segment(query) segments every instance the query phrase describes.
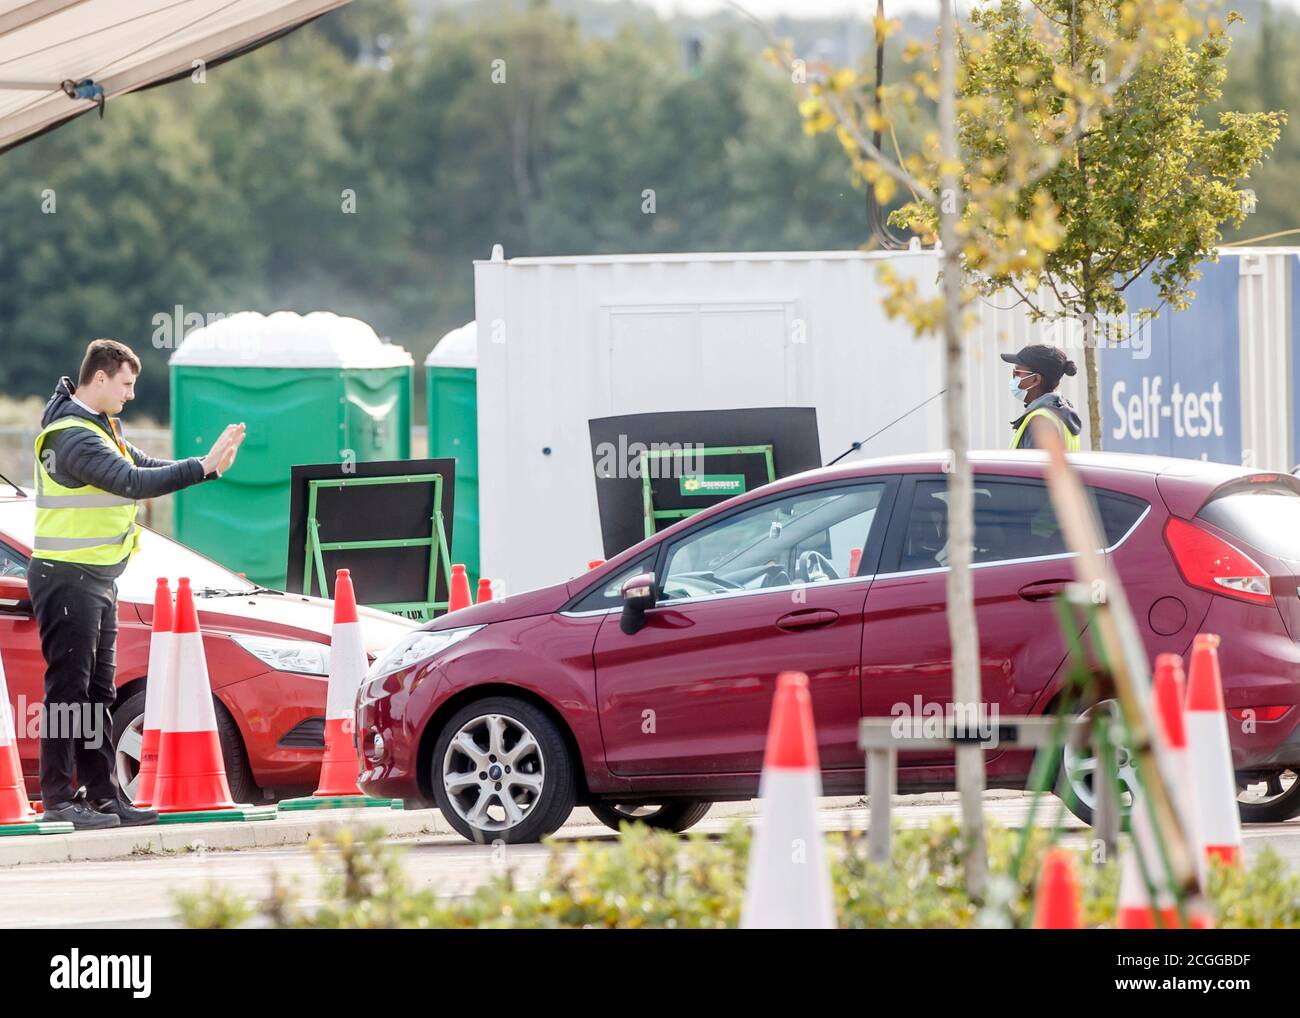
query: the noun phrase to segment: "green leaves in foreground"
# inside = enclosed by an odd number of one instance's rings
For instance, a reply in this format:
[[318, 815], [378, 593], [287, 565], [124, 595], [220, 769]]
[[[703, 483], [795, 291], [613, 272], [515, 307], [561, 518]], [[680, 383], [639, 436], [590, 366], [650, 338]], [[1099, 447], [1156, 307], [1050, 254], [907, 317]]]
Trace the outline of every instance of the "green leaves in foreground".
[[[313, 845], [323, 874], [319, 905], [304, 905], [296, 891], [274, 878], [268, 898], [255, 907], [216, 886], [177, 899], [185, 925], [198, 928], [235, 927], [256, 915], [261, 923], [284, 928], [727, 928], [739, 925], [749, 843], [749, 828], [739, 821], [717, 839], [698, 834], [682, 837], [626, 825], [618, 842], [553, 843], [541, 874], [525, 879], [511, 865], [508, 848], [483, 851], [504, 851], [506, 870], [463, 897], [439, 896], [436, 889], [415, 887], [403, 865], [404, 848], [385, 843], [382, 830], [342, 830]], [[941, 819], [924, 828], [897, 830], [890, 867], [868, 863], [864, 836], [853, 833], [827, 837], [835, 902], [841, 928], [959, 928], [1030, 925], [1034, 877], [1049, 839], [1045, 831], [1033, 835], [1019, 880], [1010, 873], [1019, 833], [993, 825], [989, 832], [991, 902], [977, 904], [965, 891], [960, 828], [954, 819]], [[1300, 878], [1266, 847], [1247, 870], [1213, 869], [1210, 889], [1221, 927], [1300, 927]], [[1087, 925], [1102, 928], [1113, 921], [1118, 880], [1117, 865], [1092, 866], [1080, 850], [1078, 866]]]

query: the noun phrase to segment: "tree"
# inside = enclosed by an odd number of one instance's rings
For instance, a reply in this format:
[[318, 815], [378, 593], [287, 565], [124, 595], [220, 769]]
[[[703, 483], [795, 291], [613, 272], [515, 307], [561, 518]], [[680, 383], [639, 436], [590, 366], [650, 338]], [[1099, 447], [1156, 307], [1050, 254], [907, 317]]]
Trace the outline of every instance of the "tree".
[[[1154, 318], [1164, 305], [1181, 310], [1190, 304], [1199, 263], [1215, 257], [1224, 224], [1241, 224], [1252, 202], [1240, 188], [1276, 142], [1286, 114], [1221, 112], [1214, 130], [1205, 125], [1206, 110], [1220, 97], [1231, 40], [1219, 19], [1161, 35], [1158, 46], [1131, 48], [1145, 27], [1129, 0], [1038, 0], [1032, 12], [1015, 0], [974, 9], [963, 49], [961, 144], [967, 156], [965, 188], [1000, 183], [1007, 170], [1007, 123], [1015, 124], [1030, 140], [1061, 156], [1052, 169], [1016, 192], [1012, 221], [1024, 220], [1046, 196], [1060, 229], [1040, 267], [984, 254], [1005, 246], [1005, 222], [973, 210], [964, 252], [968, 272], [985, 295], [1012, 290], [1036, 320], [1076, 320], [1082, 328], [1092, 448], [1102, 448], [1096, 344], [1126, 338], [1118, 325], [1098, 331], [1098, 321], [1127, 312], [1126, 289], [1149, 273], [1161, 304], [1135, 310], [1138, 321]], [[1133, 58], [1130, 71], [1085, 130], [1076, 130], [1069, 111], [1078, 103], [1077, 83], [1084, 78], [1097, 88], [1122, 71], [1126, 58]], [[895, 214], [895, 221], [933, 235], [937, 222], [934, 208], [914, 201]]]
[[[803, 61], [788, 44], [774, 44], [769, 54], [786, 69], [803, 97], [800, 106], [809, 133], [833, 132], [839, 140], [855, 178], [871, 188], [882, 207], [903, 187], [913, 196], [895, 219], [942, 243], [942, 285], [938, 295], [922, 296], [916, 282], [883, 269], [886, 312], [909, 320], [918, 335], [936, 333], [943, 338], [947, 392], [944, 400], [949, 457], [947, 614], [952, 655], [953, 700], [967, 708], [983, 709], [971, 570], [973, 527], [973, 483], [967, 451], [963, 350], [971, 303], [991, 279], [1044, 278], [1051, 255], [1062, 247], [1067, 232], [1052, 190], [1041, 185], [1075, 154], [1079, 140], [1105, 133], [1104, 116], [1144, 62], [1172, 50], [1203, 29], [1181, 0], [1116, 0], [1110, 21], [1090, 9], [1079, 27], [1115, 65], [1104, 74], [1083, 61], [1045, 67], [1031, 59], [1036, 38], [1026, 33], [1017, 49], [989, 28], [983, 7], [977, 9], [959, 38], [952, 0], [939, 0], [939, 47], [909, 40], [903, 58], [918, 68], [908, 80], [877, 88], [873, 78], [854, 67], [836, 68]], [[983, 763], [978, 750], [957, 753], [958, 778], [970, 891], [983, 896], [986, 867], [982, 819]], [[916, 120], [922, 108], [938, 107], [938, 129], [926, 132], [919, 149], [895, 161], [873, 144], [872, 134], [891, 135], [898, 119]], [[978, 57], [1000, 60], [1005, 78], [1025, 85], [1006, 103], [977, 86]], [[883, 38], [897, 31], [900, 23], [888, 20], [878, 0], [875, 29]], [[1019, 0], [1003, 0], [998, 9], [1009, 19]], [[1054, 90], [1032, 87], [1046, 73]]]

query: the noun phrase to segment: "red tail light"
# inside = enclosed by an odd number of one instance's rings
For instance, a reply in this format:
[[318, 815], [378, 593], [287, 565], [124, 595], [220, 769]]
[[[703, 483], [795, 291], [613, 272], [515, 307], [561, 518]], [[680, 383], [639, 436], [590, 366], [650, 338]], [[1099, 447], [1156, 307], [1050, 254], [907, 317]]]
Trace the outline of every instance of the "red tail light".
[[1172, 516], [1164, 529], [1165, 541], [1185, 581], [1191, 585], [1218, 594], [1257, 604], [1273, 604], [1270, 577], [1264, 569], [1238, 548], [1194, 524]]
[[1258, 721], [1271, 722], [1279, 720], [1291, 708], [1287, 705], [1276, 705], [1244, 708], [1230, 708], [1226, 711], [1234, 720], [1242, 722], [1253, 719]]

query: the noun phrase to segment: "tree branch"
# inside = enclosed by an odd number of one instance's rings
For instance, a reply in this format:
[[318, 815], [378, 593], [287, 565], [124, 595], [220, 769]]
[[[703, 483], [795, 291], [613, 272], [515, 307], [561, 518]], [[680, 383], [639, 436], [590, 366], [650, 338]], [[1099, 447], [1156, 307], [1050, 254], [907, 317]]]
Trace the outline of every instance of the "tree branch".
[[[938, 197], [931, 189], [900, 165], [893, 162], [862, 133], [856, 119], [848, 116], [836, 94], [828, 90], [821, 96], [814, 95], [806, 82], [798, 81], [792, 73], [791, 80], [805, 98], [818, 98], [826, 101], [839, 126], [843, 128], [865, 156], [880, 166], [889, 175], [928, 204], [938, 205]], [[750, 12], [736, 0], [726, 0], [728, 5], [758, 28], [787, 71], [793, 72], [793, 66], [785, 57], [783, 44], [766, 23]]]

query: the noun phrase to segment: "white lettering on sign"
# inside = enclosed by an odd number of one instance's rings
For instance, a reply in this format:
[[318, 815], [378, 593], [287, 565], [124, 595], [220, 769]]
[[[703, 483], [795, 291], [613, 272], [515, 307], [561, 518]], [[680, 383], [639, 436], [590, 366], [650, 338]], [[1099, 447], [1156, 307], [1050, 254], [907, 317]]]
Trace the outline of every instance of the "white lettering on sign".
[[1166, 422], [1177, 438], [1223, 437], [1224, 433], [1221, 407], [1223, 394], [1217, 381], [1206, 391], [1184, 391], [1180, 383], [1175, 383], [1166, 398], [1163, 388], [1163, 378], [1159, 375], [1143, 377], [1140, 391], [1129, 394], [1127, 383], [1121, 380], [1112, 385], [1112, 409], [1115, 419], [1111, 437], [1117, 440], [1158, 439], [1161, 435], [1162, 422]]

